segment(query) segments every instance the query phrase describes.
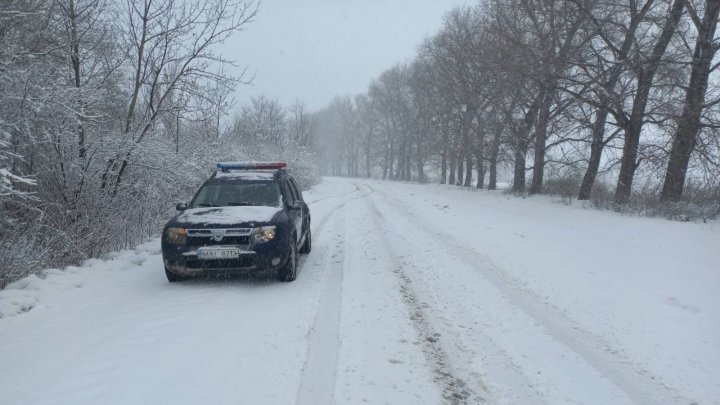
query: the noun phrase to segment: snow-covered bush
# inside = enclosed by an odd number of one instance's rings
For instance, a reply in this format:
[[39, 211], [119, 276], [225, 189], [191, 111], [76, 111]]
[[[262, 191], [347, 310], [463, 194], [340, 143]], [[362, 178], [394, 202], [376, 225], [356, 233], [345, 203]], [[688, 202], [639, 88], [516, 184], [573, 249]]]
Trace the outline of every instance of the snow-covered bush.
[[560, 177], [553, 177], [546, 180], [544, 187], [544, 193], [551, 195], [556, 195], [561, 197], [563, 203], [568, 205], [571, 204], [572, 200], [577, 197], [581, 182], [582, 179], [576, 176], [568, 175]]
[[658, 196], [657, 189], [653, 188], [637, 190], [633, 192], [630, 199], [626, 204], [618, 205], [614, 202], [614, 196], [613, 187], [604, 181], [597, 181], [593, 188], [590, 200], [586, 205], [597, 209], [612, 210], [625, 214], [653, 217], [662, 217], [670, 220], [685, 221], [704, 221], [716, 218], [720, 215], [720, 190], [689, 186], [680, 202], [662, 202]]

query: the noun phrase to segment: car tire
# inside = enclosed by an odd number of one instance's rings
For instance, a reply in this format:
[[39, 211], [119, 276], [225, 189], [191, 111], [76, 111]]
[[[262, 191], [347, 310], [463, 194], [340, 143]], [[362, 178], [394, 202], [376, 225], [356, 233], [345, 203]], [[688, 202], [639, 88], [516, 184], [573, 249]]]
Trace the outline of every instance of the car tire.
[[165, 273], [167, 278], [170, 283], [182, 281], [186, 280], [189, 278], [184, 276], [178, 275], [165, 268]]
[[[290, 253], [288, 259], [286, 263], [283, 267], [279, 268], [277, 272], [277, 280], [285, 282], [290, 282], [295, 280], [297, 276], [298, 249], [296, 243], [291, 243], [291, 248]], [[290, 239], [293, 241], [296, 239], [294, 237]]]
[[311, 230], [308, 224], [308, 227], [304, 243], [299, 252], [301, 254], [307, 254], [311, 252], [312, 244]]

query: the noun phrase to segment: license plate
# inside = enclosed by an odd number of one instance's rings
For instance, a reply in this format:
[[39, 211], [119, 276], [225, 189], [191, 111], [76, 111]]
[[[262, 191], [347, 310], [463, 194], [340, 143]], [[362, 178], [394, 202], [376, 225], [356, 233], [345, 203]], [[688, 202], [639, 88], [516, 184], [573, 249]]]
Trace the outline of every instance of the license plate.
[[237, 259], [240, 255], [240, 250], [236, 248], [201, 248], [197, 250], [198, 259], [205, 260]]

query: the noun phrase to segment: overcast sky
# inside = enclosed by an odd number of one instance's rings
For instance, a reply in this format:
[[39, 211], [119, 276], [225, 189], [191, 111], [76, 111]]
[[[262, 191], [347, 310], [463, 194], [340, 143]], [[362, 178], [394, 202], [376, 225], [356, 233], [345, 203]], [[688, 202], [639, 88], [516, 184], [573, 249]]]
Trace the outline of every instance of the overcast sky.
[[248, 73], [256, 76], [253, 85], [239, 87], [235, 95], [239, 104], [259, 95], [264, 94], [288, 106], [297, 98], [305, 101], [309, 109], [314, 111], [325, 107], [335, 95], [356, 94], [366, 91], [368, 83], [386, 69], [397, 63], [410, 60], [425, 37], [434, 33], [441, 27], [444, 14], [455, 6], [476, 4], [473, 0], [263, 0], [259, 16], [246, 30], [234, 36], [220, 49], [225, 56], [248, 68]]

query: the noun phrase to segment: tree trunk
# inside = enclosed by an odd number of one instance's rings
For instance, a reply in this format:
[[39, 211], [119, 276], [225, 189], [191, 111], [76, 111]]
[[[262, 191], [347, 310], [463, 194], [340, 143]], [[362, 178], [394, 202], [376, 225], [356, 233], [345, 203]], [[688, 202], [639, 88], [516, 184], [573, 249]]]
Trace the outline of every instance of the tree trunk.
[[621, 161], [621, 165], [614, 198], [615, 203], [620, 204], [626, 203], [629, 199], [632, 188], [632, 183], [635, 172], [641, 161], [637, 159], [637, 153], [639, 145], [640, 122], [633, 122], [625, 131], [625, 140], [623, 148], [623, 153]]
[[480, 189], [484, 189], [485, 167], [483, 155], [484, 153], [484, 148], [481, 142], [480, 146], [476, 150], [476, 162], [477, 171], [478, 175], [476, 184], [476, 188]]
[[402, 150], [401, 148], [398, 152], [397, 163], [394, 174], [394, 180], [402, 180], [402, 176], [403, 158]]
[[388, 147], [386, 144], [385, 147], [383, 165], [383, 172], [382, 179], [385, 180], [387, 179], [388, 170], [389, 166], [389, 158]]
[[441, 171], [441, 184], [446, 184], [447, 176], [447, 161], [449, 150], [449, 123], [447, 120], [443, 120], [442, 127], [442, 140], [441, 163], [442, 166]]
[[625, 204], [629, 199], [631, 193], [634, 174], [641, 161], [637, 160], [637, 155], [646, 107], [654, 77], [662, 58], [673, 35], [683, 12], [685, 0], [675, 0], [670, 11], [670, 15], [666, 21], [658, 41], [654, 47], [650, 58], [644, 66], [640, 68], [637, 86], [637, 92], [634, 98], [632, 111], [629, 120], [623, 126], [625, 130], [625, 139], [621, 164], [614, 200], [616, 204]]
[[541, 102], [542, 93], [537, 95], [533, 103], [528, 109], [525, 114], [522, 125], [515, 131], [514, 138], [514, 175], [512, 192], [521, 193], [525, 191], [525, 182], [526, 160], [528, 145], [528, 136], [534, 124]]
[[371, 150], [371, 146], [370, 142], [366, 142], [365, 147], [365, 158], [366, 174], [366, 178], [370, 179], [371, 175], [371, 155], [370, 157]]
[[718, 16], [720, 9], [720, 0], [707, 0], [702, 24], [699, 28], [693, 58], [691, 75], [682, 113], [680, 117], [672, 148], [661, 195], [661, 201], [678, 201], [682, 197], [690, 156], [695, 146], [700, 127], [700, 120], [706, 93], [711, 66], [717, 47], [713, 42], [718, 20]]
[[[472, 180], [472, 150], [470, 138], [470, 130], [477, 111], [474, 106], [466, 105], [466, 107], [462, 117], [461, 138], [462, 142], [461, 151], [461, 156], [460, 161], [462, 165], [462, 157], [464, 157], [466, 165], [465, 166], [465, 172], [464, 181], [461, 177], [457, 184], [463, 186], [470, 187]], [[462, 171], [462, 167], [463, 166], [459, 166], [459, 171]]]
[[500, 131], [496, 131], [492, 144], [492, 148], [490, 156], [489, 173], [489, 179], [488, 190], [497, 190], [497, 166], [499, 154], [501, 134]]
[[525, 191], [525, 176], [526, 164], [527, 144], [522, 138], [516, 138], [516, 142], [514, 154], [514, 173], [512, 190], [517, 193], [521, 193]]
[[392, 180], [394, 180], [395, 155], [395, 147], [393, 143], [390, 143], [389, 148], [388, 172], [388, 178]]
[[597, 110], [596, 119], [592, 129], [592, 138], [589, 162], [588, 167], [583, 178], [580, 189], [578, 199], [581, 200], [589, 200], [599, 168], [604, 146], [604, 136], [606, 121], [608, 113], [606, 109]]
[[175, 131], [175, 154], [178, 155], [179, 153], [179, 144], [180, 124], [180, 115], [178, 111], [176, 114], [176, 121], [175, 126], [176, 124]]
[[446, 149], [443, 149], [441, 153], [441, 175], [440, 184], [446, 184], [447, 172], [447, 153]]
[[121, 164], [120, 168], [118, 172], [112, 194], [114, 196], [118, 194], [121, 184], [121, 182], [126, 171], [129, 166], [129, 161], [131, 156], [131, 152], [127, 152], [127, 153]]
[[542, 104], [540, 108], [538, 120], [535, 133], [535, 146], [534, 155], [533, 174], [531, 186], [529, 192], [531, 194], [537, 194], [542, 192], [546, 151], [547, 129], [550, 119], [550, 109], [553, 98], [555, 87], [554, 83], [548, 88], [543, 90]]
[[457, 181], [455, 185], [462, 186], [463, 182], [464, 170], [464, 160], [461, 152], [458, 153], [457, 164]]
[[476, 137], [477, 146], [475, 150], [475, 155], [476, 165], [478, 176], [476, 184], [476, 188], [480, 189], [484, 188], [485, 167], [484, 164], [485, 160], [484, 158], [485, 136], [485, 132], [482, 125], [478, 122], [478, 128], [477, 132]]
[[404, 181], [411, 181], [411, 169], [412, 163], [411, 146], [408, 141], [405, 147], [405, 156], [402, 176]]
[[472, 154], [469, 149], [466, 153], [466, 166], [464, 186], [467, 187], [472, 187], [473, 161]]
[[455, 179], [456, 161], [456, 157], [455, 153], [451, 152], [449, 167], [450, 167], [450, 171], [448, 181], [448, 183], [446, 184], [453, 185], [455, 184]]
[[423, 162], [419, 157], [417, 160], [418, 181], [420, 183], [425, 183], [424, 166]]
[[68, 9], [69, 15], [71, 41], [71, 53], [70, 58], [74, 76], [74, 82], [76, 90], [77, 104], [77, 112], [76, 116], [77, 120], [78, 150], [78, 155], [80, 159], [85, 159], [87, 151], [86, 146], [84, 126], [84, 108], [85, 102], [82, 95], [82, 86], [79, 44], [80, 40], [78, 36], [77, 19], [76, 9], [74, 0], [70, 0]]

